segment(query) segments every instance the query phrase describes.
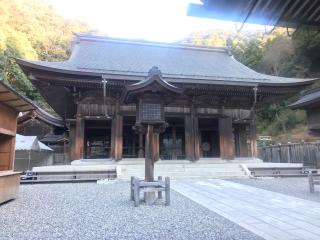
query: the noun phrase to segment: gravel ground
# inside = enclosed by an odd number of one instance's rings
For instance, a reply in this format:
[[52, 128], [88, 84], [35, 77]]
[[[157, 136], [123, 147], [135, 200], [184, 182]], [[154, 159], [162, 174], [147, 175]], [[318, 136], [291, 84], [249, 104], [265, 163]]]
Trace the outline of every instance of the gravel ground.
[[284, 194], [308, 200], [320, 202], [320, 186], [318, 185], [315, 186], [315, 193], [310, 194], [309, 189], [308, 178], [304, 177], [300, 177], [298, 178], [269, 178], [247, 179], [235, 179], [229, 180], [237, 183], [244, 184], [259, 188]]
[[174, 239], [195, 239], [200, 240], [204, 239], [245, 240], [261, 240], [261, 238], [239, 226], [214, 213], [173, 191], [171, 195], [171, 206], [167, 207], [162, 205], [133, 207], [133, 203], [129, 201], [128, 184], [123, 182], [104, 185], [100, 185], [92, 183], [33, 185], [22, 185], [17, 199], [0, 206], [0, 240], [17, 239], [21, 240], [26, 239], [104, 239], [108, 240], [117, 239], [161, 239], [165, 240]]

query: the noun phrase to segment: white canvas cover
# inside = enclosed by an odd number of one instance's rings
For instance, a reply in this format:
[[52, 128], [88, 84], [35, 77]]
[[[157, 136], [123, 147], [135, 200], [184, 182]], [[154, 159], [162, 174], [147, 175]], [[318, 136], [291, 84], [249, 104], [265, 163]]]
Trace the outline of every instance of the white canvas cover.
[[38, 140], [36, 136], [25, 136], [18, 134], [16, 134], [16, 139], [15, 150], [18, 151], [24, 151], [22, 150], [30, 151], [32, 150], [37, 151], [53, 151], [53, 149], [52, 149], [41, 142], [39, 141]]

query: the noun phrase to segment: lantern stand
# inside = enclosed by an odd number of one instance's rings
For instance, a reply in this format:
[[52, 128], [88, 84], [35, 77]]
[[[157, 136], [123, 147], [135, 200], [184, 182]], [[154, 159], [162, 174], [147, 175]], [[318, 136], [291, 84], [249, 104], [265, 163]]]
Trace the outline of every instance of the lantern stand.
[[[173, 101], [173, 99], [182, 94], [182, 90], [170, 84], [163, 79], [160, 70], [156, 67], [152, 67], [149, 72], [148, 77], [144, 80], [132, 85], [127, 86], [122, 96], [122, 102], [126, 104], [131, 103], [136, 103], [136, 123], [133, 128], [137, 132], [145, 135], [145, 182], [143, 191], [144, 193], [144, 201], [149, 205], [153, 203], [156, 199], [156, 191], [151, 191], [158, 186], [154, 179], [154, 162], [158, 160], [158, 156], [155, 153], [156, 145], [155, 138], [155, 134], [159, 134], [164, 131], [168, 124], [165, 122], [164, 105]], [[148, 191], [147, 186], [151, 186]], [[161, 188], [161, 184], [159, 184], [159, 188]]]

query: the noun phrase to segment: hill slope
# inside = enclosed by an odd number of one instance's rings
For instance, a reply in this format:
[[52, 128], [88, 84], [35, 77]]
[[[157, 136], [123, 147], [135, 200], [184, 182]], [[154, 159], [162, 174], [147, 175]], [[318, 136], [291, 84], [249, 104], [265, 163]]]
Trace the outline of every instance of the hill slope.
[[39, 95], [25, 76], [24, 76], [19, 68], [10, 57], [18, 57], [30, 59], [46, 60], [53, 61], [66, 59], [70, 52], [70, 43], [73, 36], [73, 32], [85, 32], [89, 30], [89, 26], [78, 21], [66, 20], [55, 11], [55, 9], [42, 2], [34, 0], [0, 0], [0, 77], [14, 87], [18, 91], [24, 95], [34, 100], [41, 100]]

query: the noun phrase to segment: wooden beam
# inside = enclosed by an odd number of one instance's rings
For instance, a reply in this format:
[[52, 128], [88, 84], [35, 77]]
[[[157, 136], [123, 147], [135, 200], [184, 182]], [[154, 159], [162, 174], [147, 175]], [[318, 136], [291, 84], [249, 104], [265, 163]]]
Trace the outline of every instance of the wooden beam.
[[2, 134], [12, 136], [14, 137], [16, 134], [14, 131], [10, 130], [0, 127], [0, 134]]
[[2, 99], [1, 102], [7, 103], [8, 102], [21, 101], [23, 101], [21, 99], [17, 98], [13, 98], [11, 99]]
[[220, 157], [223, 159], [231, 160], [234, 159], [234, 146], [233, 135], [232, 122], [232, 118], [228, 117], [224, 118], [219, 118], [219, 125], [220, 145]]

